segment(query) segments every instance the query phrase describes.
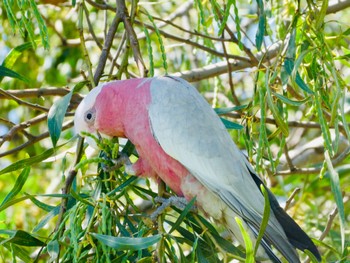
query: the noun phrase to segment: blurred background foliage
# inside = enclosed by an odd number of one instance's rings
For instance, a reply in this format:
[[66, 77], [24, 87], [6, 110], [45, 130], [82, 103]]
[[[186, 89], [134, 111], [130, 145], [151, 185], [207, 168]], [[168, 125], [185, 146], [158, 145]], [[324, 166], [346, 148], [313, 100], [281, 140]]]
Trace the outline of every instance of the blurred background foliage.
[[[213, 262], [244, 261], [246, 250], [231, 240], [224, 229], [190, 210], [191, 203], [183, 210], [172, 207], [153, 219], [158, 191], [164, 191], [148, 180], [130, 177], [123, 172], [123, 167], [111, 173], [102, 168], [110, 165], [110, 159], [117, 158], [119, 146], [135, 160], [137, 155], [126, 141], [101, 142], [102, 151], [98, 154], [77, 141], [72, 128], [72, 115], [82, 96], [98, 83], [110, 80], [169, 74], [185, 78], [196, 87], [228, 122], [233, 139], [246, 154], [287, 211], [315, 241], [321, 252], [324, 262], [346, 262], [349, 258], [349, 231], [346, 223], [349, 219], [350, 168], [349, 161], [349, 85], [350, 1], [299, 1], [262, 0], [242, 1], [237, 0], [153, 1], [117, 1], [5, 0], [0, 3], [0, 225], [0, 262], [51, 262]], [[172, 194], [169, 189], [165, 189], [167, 197]], [[80, 155], [81, 147], [85, 147], [85, 153]]]

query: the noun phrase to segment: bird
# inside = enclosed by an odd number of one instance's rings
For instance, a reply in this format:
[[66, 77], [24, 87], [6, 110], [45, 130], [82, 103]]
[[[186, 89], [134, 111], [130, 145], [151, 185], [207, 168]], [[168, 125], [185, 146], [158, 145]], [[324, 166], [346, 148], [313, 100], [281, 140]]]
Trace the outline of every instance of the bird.
[[[244, 246], [244, 241], [235, 218], [240, 217], [252, 240], [256, 239], [262, 222], [265, 201], [261, 186], [266, 187], [270, 206], [270, 215], [257, 255], [269, 259], [273, 262], [281, 262], [283, 257], [289, 262], [301, 262], [296, 249], [309, 251], [321, 262], [320, 253], [311, 239], [289, 215], [282, 209], [273, 193], [267, 188], [245, 156], [234, 143], [224, 124], [214, 110], [199, 92], [186, 80], [171, 76], [161, 76], [149, 78], [137, 78], [113, 81], [100, 84], [89, 92], [77, 107], [74, 118], [75, 131], [83, 137], [88, 133], [110, 138], [117, 137], [129, 139], [134, 145], [139, 157], [136, 162], [126, 167], [129, 174], [163, 181], [177, 196], [185, 198], [189, 201], [196, 197], [196, 207], [215, 221], [220, 223]], [[280, 255], [273, 250], [272, 246], [279, 251]]]

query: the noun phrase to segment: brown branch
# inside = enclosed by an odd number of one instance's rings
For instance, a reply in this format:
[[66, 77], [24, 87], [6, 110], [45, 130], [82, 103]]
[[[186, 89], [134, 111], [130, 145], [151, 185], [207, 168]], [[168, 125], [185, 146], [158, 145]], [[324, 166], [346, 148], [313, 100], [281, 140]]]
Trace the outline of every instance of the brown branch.
[[350, 7], [350, 0], [345, 0], [347, 1], [336, 1], [336, 3], [328, 6], [326, 13], [329, 14], [338, 12]]
[[119, 25], [122, 20], [118, 16], [117, 14], [114, 18], [110, 27], [107, 34], [100, 57], [99, 62], [94, 75], [94, 81], [95, 85], [97, 85], [101, 77], [105, 67], [106, 63], [114, 38], [116, 32]]
[[[30, 140], [29, 140], [21, 145], [14, 148], [5, 152], [0, 153], [0, 158], [9, 155], [14, 154], [25, 148], [30, 146], [50, 136], [49, 132], [48, 131], [36, 136], [32, 136], [34, 137]], [[62, 128], [62, 132], [63, 131], [73, 126], [73, 121], [69, 121], [69, 122], [63, 124]]]
[[233, 98], [235, 105], [240, 106], [238, 105], [242, 105], [241, 104], [235, 92], [234, 87], [232, 76], [231, 72], [233, 72], [231, 64], [229, 61], [227, 52], [226, 47], [224, 42], [222, 42], [222, 45], [226, 60], [227, 66], [227, 71], [229, 79], [229, 83], [231, 94]]
[[136, 63], [140, 73], [142, 77], [146, 77], [148, 72], [148, 71], [145, 65], [141, 54], [139, 45], [135, 31], [134, 31], [128, 11], [125, 5], [125, 1], [123, 0], [117, 0], [117, 17], [121, 20], [123, 21], [130, 43], [131, 47], [133, 51], [134, 59]]
[[105, 4], [101, 4], [96, 2], [92, 0], [86, 0], [86, 2], [90, 4], [92, 6], [98, 9], [103, 10], [107, 10], [114, 11], [115, 13], [116, 9], [116, 8], [107, 4], [103, 3]]
[[[190, 82], [194, 82], [227, 73], [227, 61], [220, 61], [220, 62], [205, 66], [201, 68], [195, 69], [190, 70], [182, 72], [177, 72], [169, 75], [180, 77]], [[270, 46], [266, 52], [260, 52], [255, 56], [259, 61], [263, 58], [269, 57], [270, 59], [275, 57], [278, 53], [283, 43], [284, 42], [280, 41]], [[245, 58], [242, 60], [233, 60], [229, 61], [230, 63], [230, 67], [232, 71], [237, 71], [249, 68], [256, 66], [249, 59]]]
[[[322, 168], [313, 168], [315, 167], [309, 168], [299, 168], [295, 167], [293, 170], [277, 171], [276, 171], [275, 175], [283, 175], [281, 176], [296, 174], [319, 174]], [[349, 156], [350, 152], [350, 146], [348, 146], [338, 157], [332, 160], [332, 165], [335, 166], [339, 164]]]
[[13, 126], [5, 135], [1, 136], [0, 137], [0, 147], [2, 146], [5, 141], [10, 141], [16, 133], [17, 133], [33, 125], [43, 121], [47, 119], [47, 114], [41, 114], [28, 121], [23, 122], [19, 124]]
[[284, 209], [284, 211], [287, 211], [289, 208], [296, 194], [300, 192], [301, 189], [299, 188], [295, 188], [291, 195], [286, 202]]
[[[225, 57], [223, 53], [205, 46], [199, 43], [193, 41], [189, 39], [186, 39], [176, 35], [171, 34], [160, 29], [158, 29], [159, 33], [166, 38], [168, 38], [179, 42], [182, 43], [188, 44], [192, 46], [207, 52], [213, 55], [221, 57]], [[245, 62], [252, 66], [251, 60], [248, 58], [241, 56], [229, 54], [228, 57], [231, 59], [235, 59], [240, 61]], [[135, 20], [135, 24], [143, 25], [149, 29], [153, 30], [154, 32], [154, 27], [150, 25], [137, 20]]]
[[48, 112], [49, 110], [48, 108], [41, 106], [37, 104], [33, 104], [22, 100], [15, 96], [0, 88], [0, 94], [8, 99], [10, 99], [16, 101], [19, 105], [23, 105], [31, 108], [37, 110], [45, 112]]

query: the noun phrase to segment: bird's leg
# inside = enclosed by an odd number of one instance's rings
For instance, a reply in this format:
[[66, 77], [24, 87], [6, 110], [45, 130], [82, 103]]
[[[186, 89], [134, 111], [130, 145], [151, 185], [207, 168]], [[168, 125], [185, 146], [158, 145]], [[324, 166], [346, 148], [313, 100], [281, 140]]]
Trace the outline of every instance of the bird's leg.
[[[160, 214], [163, 213], [164, 210], [170, 206], [174, 206], [181, 210], [184, 210], [188, 204], [189, 203], [186, 198], [182, 197], [174, 196], [168, 197], [170, 198], [165, 198], [157, 196], [154, 200], [159, 203], [161, 203], [161, 205], [152, 213], [150, 217], [151, 217], [152, 221], [155, 221]], [[197, 207], [196, 206], [192, 206], [190, 211], [196, 212], [197, 211]]]

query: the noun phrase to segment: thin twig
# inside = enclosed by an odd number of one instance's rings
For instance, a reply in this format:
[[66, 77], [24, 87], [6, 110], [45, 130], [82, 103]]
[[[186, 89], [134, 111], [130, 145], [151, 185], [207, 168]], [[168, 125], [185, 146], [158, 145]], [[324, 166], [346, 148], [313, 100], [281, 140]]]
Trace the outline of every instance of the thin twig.
[[23, 105], [33, 109], [38, 110], [44, 112], [48, 112], [49, 110], [48, 108], [41, 106], [37, 104], [33, 104], [22, 100], [15, 96], [0, 88], [0, 94], [1, 94], [9, 99], [16, 101], [19, 105]]
[[289, 208], [296, 194], [300, 192], [301, 189], [299, 188], [295, 188], [291, 195], [286, 202], [284, 209], [284, 211], [287, 211]]
[[[0, 147], [2, 146], [5, 141], [10, 141], [16, 133], [20, 132], [29, 127], [38, 123], [46, 120], [47, 118], [47, 114], [43, 114], [39, 115], [30, 120], [14, 125], [5, 135], [1, 136], [0, 137]], [[33, 138], [36, 136], [30, 136]]]
[[126, 32], [127, 32], [131, 47], [133, 51], [134, 59], [136, 63], [140, 73], [142, 77], [146, 77], [148, 72], [143, 60], [140, 49], [136, 34], [133, 28], [129, 14], [127, 9], [125, 5], [125, 1], [123, 0], [117, 0], [117, 14], [118, 18], [122, 20], [124, 24]]
[[[35, 136], [30, 140], [12, 149], [5, 152], [0, 153], [0, 158], [9, 155], [14, 154], [25, 148], [35, 144], [36, 143], [50, 136], [49, 132], [48, 131], [36, 136]], [[69, 122], [63, 124], [62, 128], [62, 132], [63, 131], [73, 126], [73, 121], [69, 121]]]
[[106, 63], [114, 38], [116, 32], [119, 25], [122, 20], [116, 15], [113, 20], [110, 27], [105, 41], [103, 47], [100, 57], [99, 62], [94, 75], [94, 81], [95, 85], [97, 85], [101, 77], [105, 67]]

